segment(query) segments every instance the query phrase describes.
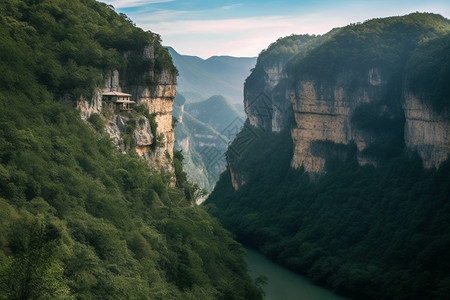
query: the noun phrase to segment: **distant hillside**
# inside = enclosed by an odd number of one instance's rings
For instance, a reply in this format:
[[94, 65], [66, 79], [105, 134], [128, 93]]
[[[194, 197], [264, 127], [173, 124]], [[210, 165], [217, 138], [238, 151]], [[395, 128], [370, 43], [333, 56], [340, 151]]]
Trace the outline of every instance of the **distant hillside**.
[[215, 95], [222, 95], [233, 103], [243, 103], [243, 84], [251, 69], [255, 66], [256, 58], [241, 58], [226, 56], [214, 56], [205, 60], [199, 57], [195, 56], [182, 55], [176, 52], [173, 48], [169, 47], [168, 49], [179, 72], [178, 82], [178, 86], [177, 90], [182, 93], [188, 102], [197, 102], [208, 98]]
[[221, 96], [214, 96], [204, 101], [195, 103], [185, 103], [184, 95], [178, 94], [174, 104], [174, 116], [179, 120], [175, 129], [175, 148], [183, 151], [184, 160], [183, 166], [188, 175], [189, 180], [196, 183], [201, 187], [211, 191], [219, 177], [221, 173], [225, 170], [226, 164], [224, 155], [226, 151], [228, 143], [233, 140], [235, 136], [243, 124], [243, 113], [238, 111], [228, 100]]
[[213, 96], [206, 100], [201, 102], [193, 103], [188, 103], [185, 107], [185, 111], [189, 113], [194, 117], [200, 121], [208, 124], [212, 126], [217, 131], [221, 132], [238, 117], [244, 118], [244, 113], [240, 111], [231, 103], [227, 99], [222, 96]]

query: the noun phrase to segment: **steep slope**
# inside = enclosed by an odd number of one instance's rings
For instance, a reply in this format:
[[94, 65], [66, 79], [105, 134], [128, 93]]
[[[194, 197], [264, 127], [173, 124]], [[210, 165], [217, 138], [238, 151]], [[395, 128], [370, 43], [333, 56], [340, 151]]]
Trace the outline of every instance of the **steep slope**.
[[450, 240], [446, 229], [450, 226], [449, 116], [450, 96], [447, 83], [449, 71], [448, 40], [450, 21], [438, 15], [414, 13], [406, 16], [372, 20], [338, 29], [324, 36], [321, 41], [287, 60], [279, 75], [270, 75], [271, 63], [255, 67], [260, 73], [251, 75], [245, 85], [246, 94], [259, 95], [261, 90], [265, 93], [260, 107], [272, 112], [280, 106], [281, 118], [275, 118], [275, 113], [268, 114], [247, 105], [248, 121], [227, 151], [227, 168], [207, 201], [211, 212], [245, 244], [258, 250], [274, 260], [310, 278], [315, 282], [356, 299], [446, 299], [450, 272], [449, 259]]
[[242, 94], [243, 82], [248, 75], [255, 64], [257, 58], [241, 58], [225, 56], [214, 56], [204, 60], [195, 56], [180, 55], [174, 49], [169, 47], [168, 49], [179, 72], [178, 85], [178, 91], [184, 95], [189, 102], [196, 102], [204, 100], [215, 95], [221, 95], [228, 99], [233, 103], [242, 103]]
[[[407, 92], [402, 85], [404, 67], [415, 48], [424, 40], [432, 39], [449, 31], [449, 21], [439, 16], [428, 14], [412, 14], [404, 17], [369, 21], [357, 26], [349, 26], [337, 33], [320, 47], [315, 49], [305, 58], [293, 63], [291, 76], [294, 81], [290, 90], [290, 100], [293, 106], [296, 124], [292, 132], [294, 143], [293, 167], [303, 166], [307, 172], [320, 173], [325, 171], [326, 158], [321, 153], [321, 147], [312, 146], [325, 141], [347, 145], [351, 142], [356, 143], [360, 163], [377, 163], [378, 158], [371, 155], [371, 147], [397, 139], [398, 145], [404, 141], [404, 118], [409, 116], [402, 110], [402, 103], [408, 103], [404, 98]], [[447, 158], [446, 154], [450, 149], [448, 144], [436, 166]], [[430, 161], [422, 155], [425, 164], [430, 165]], [[430, 120], [430, 125], [437, 122]], [[367, 37], [362, 40], [361, 35]], [[378, 125], [383, 124], [384, 128]]]
[[[7, 1], [0, 2], [0, 169], [0, 299], [261, 299], [261, 293], [246, 273], [242, 249], [219, 224], [200, 207], [195, 206], [186, 198], [187, 189], [172, 188], [169, 176], [151, 167], [133, 151], [121, 154], [105, 132], [104, 108], [98, 95], [104, 87], [118, 86], [139, 96], [142, 110], [117, 116], [137, 119], [125, 126], [128, 136], [136, 132], [132, 125], [146, 127], [143, 120], [161, 122], [166, 111], [152, 105], [173, 101], [169, 92], [158, 92], [160, 88], [172, 89], [175, 69], [166, 50], [162, 48], [156, 35], [134, 27], [126, 16], [117, 14], [105, 4], [89, 0]], [[149, 92], [147, 104], [145, 94], [132, 90], [141, 87]], [[76, 104], [91, 124], [81, 120]], [[182, 173], [175, 163], [175, 175]]]

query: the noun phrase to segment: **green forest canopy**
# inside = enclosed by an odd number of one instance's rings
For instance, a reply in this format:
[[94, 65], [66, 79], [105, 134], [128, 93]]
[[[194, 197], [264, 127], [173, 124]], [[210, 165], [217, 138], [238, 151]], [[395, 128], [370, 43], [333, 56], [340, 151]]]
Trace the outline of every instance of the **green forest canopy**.
[[[166, 67], [175, 71], [167, 51], [162, 48], [157, 36], [135, 27], [126, 16], [116, 14], [110, 6], [91, 0], [8, 0], [0, 2], [0, 207], [0, 299], [261, 299], [261, 293], [246, 273], [242, 247], [213, 219], [200, 207], [192, 206], [180, 189], [170, 187], [170, 177], [155, 171], [134, 154], [120, 155], [109, 138], [83, 122], [72, 106], [56, 101], [67, 94], [76, 99], [81, 95], [89, 98], [94, 87], [101, 86], [101, 73], [116, 68], [121, 70], [155, 68], [156, 72]], [[149, 42], [155, 47], [158, 57], [153, 61], [139, 60], [138, 55]], [[124, 51], [131, 53], [128, 60], [123, 55]]]
[[[439, 15], [414, 13], [406, 16], [372, 20], [344, 27], [322, 37], [322, 42], [294, 56], [287, 63], [288, 80], [316, 80], [320, 84], [334, 87], [338, 76], [343, 74], [357, 81], [355, 87], [364, 87], [369, 69], [377, 66], [390, 77], [384, 98], [360, 106], [354, 110], [351, 119], [352, 125], [371, 134], [384, 136], [371, 144], [364, 153], [376, 159], [378, 166], [360, 166], [357, 161], [357, 150], [354, 142], [346, 145], [325, 141], [313, 145], [322, 147], [323, 151], [343, 153], [342, 158], [327, 158], [326, 174], [320, 177], [311, 177], [302, 170], [292, 170], [293, 145], [290, 128], [279, 133], [266, 132], [247, 124], [227, 151], [228, 169], [222, 175], [213, 192], [205, 202], [210, 212], [244, 244], [257, 250], [277, 262], [337, 292], [356, 299], [447, 299], [450, 292], [450, 234], [450, 162], [448, 158], [438, 169], [424, 169], [420, 157], [406, 149], [404, 141], [404, 114], [400, 107], [405, 88], [420, 96], [440, 114], [450, 105], [448, 83], [449, 66], [448, 35], [450, 25], [448, 20]], [[258, 65], [246, 83], [246, 88], [265, 83]], [[231, 173], [236, 178], [244, 178], [245, 184], [236, 191], [231, 182]], [[281, 39], [260, 55], [265, 55], [290, 41]], [[386, 104], [393, 112], [392, 116], [383, 115], [381, 104]], [[242, 148], [238, 141], [247, 140], [250, 135], [253, 139]], [[277, 61], [278, 51], [273, 51], [273, 60]], [[270, 62], [271, 57], [263, 57]]]

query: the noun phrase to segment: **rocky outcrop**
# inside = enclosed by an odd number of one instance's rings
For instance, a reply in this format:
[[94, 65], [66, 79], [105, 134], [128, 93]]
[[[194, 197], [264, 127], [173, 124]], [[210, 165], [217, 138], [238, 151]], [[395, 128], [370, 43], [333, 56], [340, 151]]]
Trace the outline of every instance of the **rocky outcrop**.
[[284, 69], [285, 61], [278, 61], [267, 64], [262, 64], [258, 65], [258, 71], [254, 72], [253, 78], [249, 77], [249, 79], [244, 87], [244, 105], [247, 116], [251, 125], [269, 131], [278, 132], [288, 126], [288, 121], [291, 114], [291, 108], [287, 99], [289, 99], [286, 90], [279, 88], [280, 81], [286, 78], [286, 73]]
[[[356, 108], [363, 104], [379, 100], [383, 94], [385, 86], [377, 69], [370, 69], [366, 83], [356, 88], [348, 83], [353, 79], [347, 74], [342, 74], [335, 85], [324, 84], [317, 81], [307, 80], [298, 82], [294, 90], [290, 94], [290, 100], [293, 108], [295, 120], [291, 133], [294, 146], [294, 152], [292, 160], [292, 168], [304, 167], [305, 171], [311, 173], [321, 173], [325, 172], [326, 155], [317, 154], [325, 151], [319, 151], [312, 145], [319, 141], [347, 145], [351, 142], [355, 143], [359, 154], [370, 144], [374, 142], [377, 138], [373, 133], [364, 131], [351, 122], [351, 118]], [[361, 154], [358, 158], [362, 165], [371, 162]]]
[[[104, 86], [100, 88], [95, 89], [93, 98], [89, 101], [81, 97], [77, 103], [77, 107], [80, 111], [82, 118], [87, 120], [93, 112], [99, 114], [103, 111], [109, 120], [105, 130], [111, 137], [114, 142], [122, 152], [128, 151], [127, 144], [123, 139], [123, 134], [130, 135], [133, 141], [128, 141], [140, 156], [149, 161], [150, 164], [158, 168], [162, 168], [166, 171], [172, 171], [172, 167], [171, 160], [173, 156], [174, 138], [174, 131], [172, 125], [172, 117], [173, 103], [176, 93], [176, 73], [167, 69], [163, 69], [158, 71], [153, 68], [141, 74], [142, 80], [137, 79], [136, 82], [151, 82], [151, 84], [138, 84], [130, 85], [120, 81], [121, 75], [117, 70], [104, 72]], [[126, 128], [122, 128], [122, 123], [126, 123], [130, 120], [125, 120], [123, 116], [117, 116], [112, 112], [104, 112], [103, 109], [108, 110], [102, 103], [102, 93], [108, 91], [122, 91], [122, 89], [132, 94], [133, 101], [146, 106], [149, 113], [154, 115], [155, 121], [157, 125], [156, 132], [156, 137], [153, 136], [148, 119], [142, 116], [136, 121], [136, 130], [132, 133], [126, 131]], [[153, 45], [149, 45], [143, 50], [142, 55], [144, 59], [157, 60], [158, 58]], [[155, 138], [158, 140], [157, 146], [150, 147], [153, 143]]]
[[94, 90], [92, 98], [90, 100], [80, 97], [77, 102], [76, 106], [79, 111], [82, 119], [85, 120], [89, 119], [90, 115], [94, 113], [99, 114], [102, 112], [103, 105], [102, 100], [102, 96], [104, 92], [115, 91], [121, 91], [121, 88], [119, 84], [119, 71], [115, 70], [111, 71], [106, 71], [103, 75], [104, 87], [98, 87]]
[[127, 124], [129, 120], [129, 118], [122, 116], [118, 115], [113, 117], [113, 119], [108, 121], [107, 125], [105, 127], [105, 131], [110, 137], [121, 153], [127, 153], [125, 152], [129, 150], [129, 145], [126, 145], [126, 144], [122, 136], [123, 133], [127, 134]]
[[149, 121], [145, 116], [141, 116], [136, 124], [136, 128], [132, 135], [132, 143], [135, 147], [135, 151], [142, 157], [147, 153], [151, 151], [151, 147], [154, 138], [152, 133], [151, 126]]
[[246, 183], [245, 175], [241, 173], [234, 172], [231, 166], [229, 169], [230, 170], [231, 182], [234, 189], [237, 190]]
[[450, 152], [450, 111], [445, 111], [438, 113], [417, 96], [410, 92], [405, 92], [403, 107], [405, 115], [405, 126], [404, 137], [406, 146], [411, 150], [416, 151], [422, 158], [425, 167], [429, 168], [434, 167], [438, 167], [441, 163], [447, 159]]

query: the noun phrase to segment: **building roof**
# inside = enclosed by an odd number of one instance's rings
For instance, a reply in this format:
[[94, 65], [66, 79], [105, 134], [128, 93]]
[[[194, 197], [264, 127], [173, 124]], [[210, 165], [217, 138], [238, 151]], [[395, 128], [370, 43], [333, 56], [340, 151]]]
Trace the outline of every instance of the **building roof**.
[[135, 101], [123, 100], [117, 100], [116, 103], [137, 103]]
[[112, 92], [107, 92], [103, 93], [103, 96], [126, 96], [130, 97], [133, 95], [129, 94], [115, 91], [110, 91]]

